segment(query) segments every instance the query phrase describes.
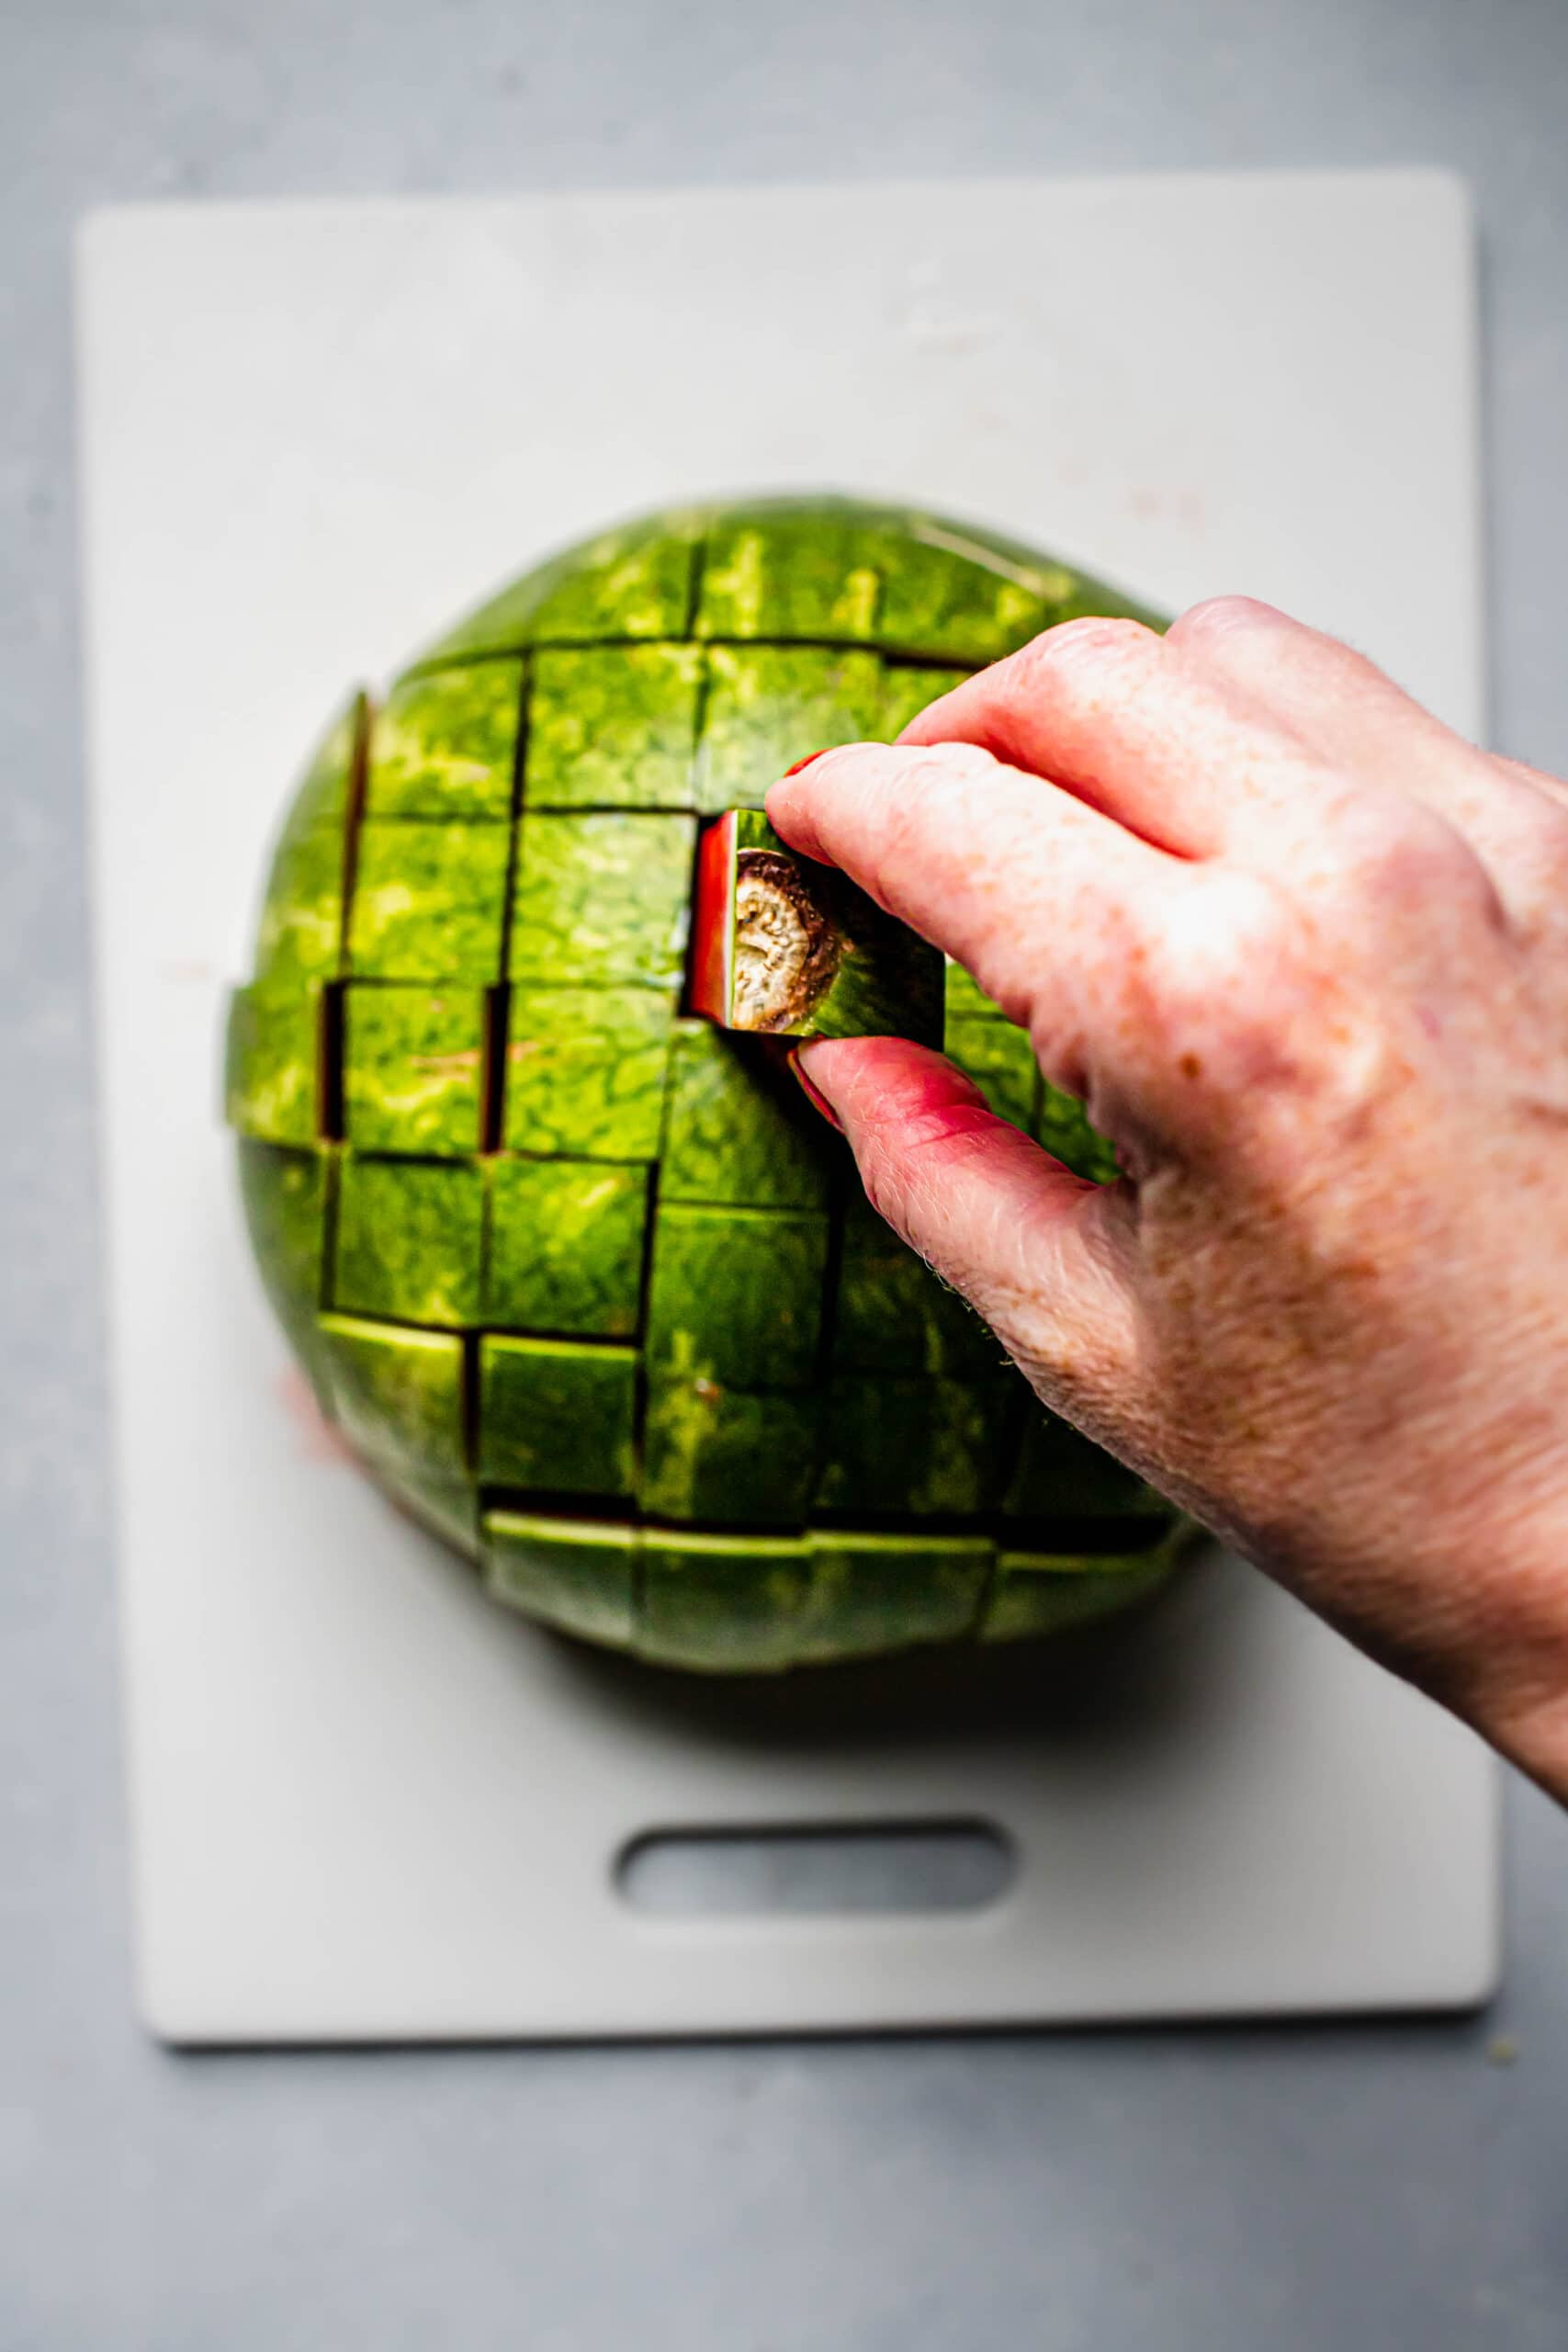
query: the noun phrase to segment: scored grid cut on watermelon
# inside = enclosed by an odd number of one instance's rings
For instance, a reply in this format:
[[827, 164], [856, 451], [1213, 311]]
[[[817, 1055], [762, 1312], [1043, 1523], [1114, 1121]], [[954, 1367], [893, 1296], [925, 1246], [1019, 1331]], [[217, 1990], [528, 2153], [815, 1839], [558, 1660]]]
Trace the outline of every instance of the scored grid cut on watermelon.
[[[842, 1148], [807, 1107], [764, 1040], [723, 1035], [682, 1001], [698, 830], [716, 808], [751, 804], [805, 747], [897, 729], [973, 669], [1073, 610], [1136, 610], [1056, 564], [927, 518], [819, 501], [656, 517], [574, 550], [506, 591], [410, 668], [377, 713], [359, 696], [333, 724], [296, 798], [274, 860], [253, 983], [233, 1000], [227, 1087], [253, 1237], [271, 1297], [323, 1404], [388, 1488], [477, 1560], [498, 1594], [565, 1627], [677, 1663], [760, 1668], [961, 1637], [1011, 1638], [1129, 1600], [1165, 1572], [1182, 1538], [1172, 1513], [1116, 1466], [1086, 1480], [990, 1335], [865, 1208]], [[1112, 1172], [1079, 1107], [1040, 1085], [1026, 1042], [953, 966], [942, 1031], [1000, 1109], [1093, 1174]]]

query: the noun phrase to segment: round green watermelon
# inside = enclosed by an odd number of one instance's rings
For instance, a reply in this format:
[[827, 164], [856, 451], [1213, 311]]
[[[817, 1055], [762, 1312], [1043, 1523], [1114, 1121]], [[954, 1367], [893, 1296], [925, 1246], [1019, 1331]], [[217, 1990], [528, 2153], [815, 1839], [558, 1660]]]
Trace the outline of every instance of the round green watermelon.
[[[934, 1643], [1009, 1641], [1081, 1623], [1142, 1598], [1169, 1572], [1182, 1525], [1157, 1495], [1043, 1411], [989, 1332], [869, 1210], [845, 1148], [804, 1101], [767, 1039], [735, 1035], [684, 1010], [694, 865], [704, 821], [750, 807], [796, 758], [839, 741], [892, 738], [934, 695], [1065, 616], [1139, 609], [1055, 560], [932, 516], [821, 499], [727, 504], [655, 515], [585, 542], [509, 585], [408, 668], [380, 701], [358, 693], [328, 730], [288, 808], [265, 888], [253, 979], [231, 1001], [226, 1087], [252, 1242], [272, 1303], [325, 1410], [388, 1492], [473, 1561], [495, 1596], [570, 1634], [685, 1668], [741, 1670], [823, 1663]], [[1027, 1038], [950, 965], [944, 1044], [998, 1109], [1089, 1176], [1111, 1177], [1114, 1161], [1075, 1102], [1043, 1085]]]

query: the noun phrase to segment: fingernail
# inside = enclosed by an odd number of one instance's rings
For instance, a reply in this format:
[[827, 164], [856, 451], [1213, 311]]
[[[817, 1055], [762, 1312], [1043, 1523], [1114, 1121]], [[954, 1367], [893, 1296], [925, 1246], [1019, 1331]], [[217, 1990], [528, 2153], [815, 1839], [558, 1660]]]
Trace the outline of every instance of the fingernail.
[[787, 1066], [813, 1106], [838, 1133], [843, 1133], [842, 1125], [833, 1106], [807, 1073], [801, 1060], [802, 1048], [798, 1046], [791, 1049], [787, 1057]]
[[785, 779], [800, 772], [824, 755], [824, 750], [818, 750], [804, 757], [783, 773]]

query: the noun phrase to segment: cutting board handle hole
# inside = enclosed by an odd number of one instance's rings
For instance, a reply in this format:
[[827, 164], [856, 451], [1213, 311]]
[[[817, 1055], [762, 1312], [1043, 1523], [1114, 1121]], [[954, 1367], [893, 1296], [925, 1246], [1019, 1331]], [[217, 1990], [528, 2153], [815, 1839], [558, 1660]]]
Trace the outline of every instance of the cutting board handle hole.
[[667, 1915], [863, 1915], [969, 1911], [993, 1905], [1007, 1892], [1016, 1874], [1016, 1850], [1005, 1834], [981, 1818], [918, 1822], [699, 1826], [647, 1831], [629, 1841], [615, 1859], [615, 1880], [622, 1898], [635, 1909]]

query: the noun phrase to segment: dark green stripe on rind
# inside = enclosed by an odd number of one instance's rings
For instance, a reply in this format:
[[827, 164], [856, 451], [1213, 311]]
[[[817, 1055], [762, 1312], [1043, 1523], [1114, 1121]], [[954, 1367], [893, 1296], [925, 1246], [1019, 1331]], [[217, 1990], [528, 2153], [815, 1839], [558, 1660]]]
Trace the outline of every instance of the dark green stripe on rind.
[[708, 701], [697, 770], [697, 807], [708, 813], [744, 804], [759, 807], [768, 788], [794, 761], [831, 745], [877, 737], [883, 709], [883, 672], [874, 653], [761, 644], [754, 647], [715, 646], [711, 650]]
[[827, 1217], [805, 1213], [705, 1207], [661, 1201], [656, 1220], [646, 1350], [650, 1374], [747, 1390], [807, 1388], [814, 1379], [829, 1235]]
[[531, 985], [512, 989], [506, 1080], [505, 1137], [510, 1148], [521, 1151], [611, 1159], [653, 1161], [659, 1153], [674, 1007], [671, 995], [637, 987], [599, 989]]
[[465, 982], [479, 986], [494, 983], [501, 975], [505, 890], [510, 852], [510, 829], [491, 823], [372, 819], [360, 827], [349, 937], [350, 967], [356, 978]]
[[629, 983], [672, 990], [682, 983], [696, 823], [690, 816], [616, 811], [581, 814], [528, 813], [523, 824], [511, 954], [512, 978], [524, 984], [613, 986]]
[[372, 726], [366, 808], [370, 818], [461, 819], [505, 822], [510, 818], [523, 679], [522, 662], [497, 661], [408, 679], [395, 685]]
[[647, 1169], [568, 1159], [502, 1159], [491, 1170], [491, 1218], [483, 1309], [486, 1320], [515, 1330], [610, 1338], [630, 1335], [637, 1325], [649, 1179]]
[[900, 1240], [859, 1193], [852, 1195], [845, 1216], [834, 1338], [834, 1362], [840, 1369], [873, 1373], [922, 1373], [960, 1377], [996, 1372], [1003, 1357], [1000, 1344], [976, 1313]]
[[1013, 651], [1044, 628], [1088, 612], [1151, 620], [1145, 609], [1097, 581], [988, 531], [928, 515], [910, 514], [889, 535], [876, 638], [886, 649], [980, 666]]
[[269, 983], [235, 990], [230, 998], [225, 1046], [224, 1092], [226, 1122], [243, 1136], [280, 1144], [310, 1145], [317, 1138], [320, 1111], [321, 991], [313, 986], [282, 987]]
[[818, 1531], [809, 1537], [811, 1575], [795, 1648], [796, 1663], [826, 1663], [925, 1644], [960, 1640], [975, 1629], [995, 1560], [995, 1545], [985, 1536], [935, 1536]]
[[530, 571], [484, 604], [421, 657], [420, 668], [462, 657], [523, 649], [541, 640], [592, 641], [604, 638], [680, 638], [686, 628], [701, 517], [671, 511], [611, 530]]
[[779, 1669], [792, 1663], [796, 1623], [804, 1600], [809, 1556], [803, 1539], [656, 1531], [645, 1530], [641, 1549], [641, 1603], [636, 1646], [643, 1657], [654, 1662], [709, 1671]]
[[481, 1139], [484, 1005], [482, 992], [459, 989], [436, 992], [427, 985], [353, 983], [344, 990], [344, 1093], [347, 1139], [359, 1150], [459, 1157], [478, 1150]]
[[830, 1132], [766, 1044], [724, 1033], [699, 1018], [678, 1023], [673, 1045], [667, 1132], [660, 1174], [660, 1192], [664, 1199], [767, 1207], [811, 1207], [825, 1204], [836, 1147]]
[[1010, 1516], [1040, 1520], [1103, 1519], [1168, 1520], [1171, 1507], [1143, 1479], [1062, 1420], [1041, 1408], [1029, 1413], [1004, 1507]]
[[1007, 1472], [1008, 1441], [1021, 1384], [1015, 1374], [976, 1381], [839, 1374], [829, 1383], [825, 1413], [827, 1461], [817, 1501], [823, 1510], [868, 1517], [964, 1517], [989, 1510], [998, 1505]]
[[644, 1459], [637, 1500], [642, 1510], [659, 1518], [749, 1525], [800, 1525], [809, 1515], [819, 1453], [821, 1405], [819, 1395], [745, 1394], [700, 1374], [653, 1374], [649, 1378], [644, 1430]]
[[333, 1305], [344, 1312], [441, 1327], [459, 1327], [479, 1320], [483, 1206], [483, 1171], [474, 1163], [365, 1159], [349, 1153], [341, 1161]]
[[328, 1210], [329, 1159], [320, 1151], [291, 1149], [242, 1137], [238, 1147], [242, 1197], [254, 1256], [272, 1308], [302, 1365], [319, 1389], [323, 1382], [324, 1363], [317, 1318], [322, 1282], [322, 1253]]
[[881, 586], [874, 540], [868, 538], [861, 513], [765, 505], [722, 514], [709, 529], [697, 624], [698, 635], [726, 638], [812, 638], [869, 641], [874, 632]]
[[629, 1496], [634, 1486], [637, 1352], [633, 1348], [508, 1338], [486, 1334], [479, 1342], [479, 1476], [488, 1484], [593, 1497]]
[[693, 775], [703, 653], [697, 645], [660, 644], [544, 650], [536, 657], [530, 707], [525, 796], [530, 808], [591, 807], [678, 810], [694, 807]]
[[635, 1633], [637, 1538], [633, 1529], [496, 1510], [486, 1513], [483, 1521], [487, 1588], [498, 1600], [568, 1634], [615, 1647], [630, 1647]]

